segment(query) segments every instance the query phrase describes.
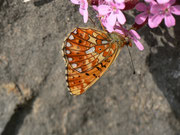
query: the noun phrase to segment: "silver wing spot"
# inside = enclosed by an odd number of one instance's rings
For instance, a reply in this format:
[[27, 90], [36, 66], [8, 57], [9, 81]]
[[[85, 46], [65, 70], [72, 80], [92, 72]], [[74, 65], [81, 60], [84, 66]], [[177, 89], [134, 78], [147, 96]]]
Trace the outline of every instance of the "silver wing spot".
[[105, 40], [104, 41], [103, 39], [102, 44], [107, 44], [109, 42]]
[[72, 36], [71, 34], [69, 37], [70, 40], [73, 40], [74, 38], [73, 34]]
[[77, 29], [76, 29], [72, 32], [75, 34], [77, 34]]
[[87, 54], [91, 53], [95, 51], [95, 47], [91, 47], [91, 48], [84, 52]]
[[72, 65], [73, 68], [76, 68], [77, 66], [76, 62], [75, 64], [74, 62]]
[[71, 47], [72, 46], [68, 41], [66, 46], [68, 47]]
[[82, 69], [81, 68], [77, 68], [78, 73], [79, 72], [82, 72]]
[[70, 54], [70, 51], [68, 50], [65, 51], [67, 52], [65, 53]]
[[74, 60], [72, 58], [68, 58], [69, 62], [70, 61]]

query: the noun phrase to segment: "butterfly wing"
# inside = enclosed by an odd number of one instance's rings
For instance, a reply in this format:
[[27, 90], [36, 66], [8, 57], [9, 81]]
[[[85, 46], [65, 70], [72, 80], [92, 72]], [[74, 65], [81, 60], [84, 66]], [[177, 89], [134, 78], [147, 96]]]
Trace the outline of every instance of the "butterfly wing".
[[72, 94], [77, 95], [81, 94], [84, 92], [98, 80], [104, 73], [112, 63], [118, 55], [120, 50], [120, 49], [117, 44], [118, 43], [111, 43], [111, 40], [106, 32], [93, 29], [85, 28], [75, 28], [69, 35], [65, 40], [64, 43], [63, 48], [63, 52], [66, 64], [67, 70], [66, 69], [67, 80], [67, 84], [69, 89]]

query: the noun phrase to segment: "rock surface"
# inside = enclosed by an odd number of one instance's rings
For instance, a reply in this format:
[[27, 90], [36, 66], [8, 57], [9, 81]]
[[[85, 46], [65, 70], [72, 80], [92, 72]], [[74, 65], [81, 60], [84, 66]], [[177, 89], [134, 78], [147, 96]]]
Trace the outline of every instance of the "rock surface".
[[[146, 27], [139, 31], [142, 38], [142, 42], [145, 47], [144, 51], [140, 52], [134, 45], [131, 49], [132, 56], [136, 72], [133, 76], [130, 59], [126, 46], [122, 51], [119, 56], [104, 76], [84, 94], [80, 96], [71, 96], [67, 91], [65, 77], [65, 68], [61, 51], [61, 46], [63, 41], [66, 36], [73, 28], [78, 26], [93, 27], [92, 23], [83, 24], [83, 20], [78, 11], [78, 6], [75, 6], [68, 1], [60, 0], [41, 0], [24, 3], [20, 0], [9, 1], [7, 0], [1, 0], [0, 3], [0, 135], [97, 135], [180, 135], [180, 37], [180, 18], [176, 17], [177, 25], [173, 28], [167, 29], [163, 24], [158, 28], [152, 30]], [[128, 14], [130, 23], [132, 23], [132, 12]], [[91, 17], [94, 13], [90, 10]]]

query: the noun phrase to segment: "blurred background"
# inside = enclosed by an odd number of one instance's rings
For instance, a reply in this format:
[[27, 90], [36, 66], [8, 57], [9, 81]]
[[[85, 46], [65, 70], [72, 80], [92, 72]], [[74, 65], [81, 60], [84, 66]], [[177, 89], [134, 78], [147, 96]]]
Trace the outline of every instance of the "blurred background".
[[[134, 76], [128, 51], [126, 47], [123, 48], [119, 56], [106, 73], [85, 93], [79, 96], [71, 96], [67, 90], [65, 75], [65, 66], [61, 52], [62, 43], [64, 39], [71, 30], [76, 27], [94, 27], [90, 21], [86, 24], [83, 23], [83, 19], [79, 12], [79, 6], [76, 6], [68, 0], [38, 0], [25, 3], [20, 0], [0, 0], [0, 134], [3, 135], [180, 135], [180, 17], [176, 17], [176, 26], [172, 28], [167, 29], [163, 22], [159, 28], [151, 29], [146, 26], [137, 32], [142, 36], [141, 42], [145, 48], [143, 51], [139, 51], [134, 45], [130, 49], [136, 72]], [[126, 12], [127, 21], [128, 25], [133, 24], [135, 11]], [[96, 24], [101, 29], [97, 19], [91, 8], [89, 8], [89, 14]]]

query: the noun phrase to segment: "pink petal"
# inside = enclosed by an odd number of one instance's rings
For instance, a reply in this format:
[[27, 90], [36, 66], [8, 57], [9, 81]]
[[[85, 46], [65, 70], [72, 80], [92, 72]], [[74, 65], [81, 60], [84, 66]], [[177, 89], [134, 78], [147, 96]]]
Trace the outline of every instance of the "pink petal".
[[175, 5], [177, 6], [172, 6], [171, 9], [171, 13], [175, 14], [176, 15], [180, 15], [180, 5]]
[[148, 16], [146, 12], [144, 12], [140, 14], [135, 17], [135, 21], [137, 24], [141, 24], [145, 22], [147, 18], [147, 16]]
[[123, 13], [119, 10], [119, 13], [117, 15], [118, 22], [121, 24], [124, 24], [126, 21], [126, 19]]
[[116, 29], [115, 32], [117, 32], [121, 34], [121, 35], [125, 35], [123, 31], [119, 29]]
[[115, 0], [116, 3], [122, 3], [126, 0]]
[[98, 7], [93, 5], [94, 6], [92, 6], [94, 10], [98, 11]]
[[177, 1], [175, 0], [170, 0], [168, 4], [171, 6], [172, 5]]
[[[81, 0], [79, 11], [81, 15], [83, 15], [87, 13], [87, 11], [86, 10], [88, 9], [88, 5], [87, 0]], [[85, 11], [86, 13], [84, 13]]]
[[136, 10], [141, 11], [146, 11], [147, 10], [147, 6], [143, 3], [141, 2], [139, 3], [135, 6]]
[[170, 15], [166, 15], [165, 18], [165, 23], [167, 27], [170, 27], [175, 25], [175, 18], [171, 15], [173, 14], [168, 14]]
[[118, 9], [124, 9], [125, 8], [125, 4], [123, 3], [118, 3], [117, 6], [118, 4]]
[[164, 15], [152, 15], [154, 16], [150, 16], [149, 15], [148, 24], [151, 28], [155, 28], [156, 27], [160, 24], [164, 17]]
[[88, 4], [87, 0], [81, 0], [80, 7], [81, 8], [85, 10], [88, 8]]
[[116, 22], [116, 15], [112, 13], [107, 17], [107, 21], [109, 25], [114, 26]]
[[158, 0], [156, 1], [160, 4], [164, 4], [169, 2], [171, 0]]
[[[124, 26], [118, 24], [116, 25], [115, 25], [114, 29], [115, 27], [115, 32], [117, 32], [121, 34], [121, 35], [127, 35], [129, 31], [122, 27]], [[125, 33], [126, 33], [127, 34], [125, 34]]]
[[144, 50], [144, 48], [140, 41], [135, 39], [133, 40], [139, 50], [142, 50], [140, 51]]
[[70, 1], [74, 4], [80, 4], [80, 1], [78, 0], [72, 0]]
[[84, 23], [87, 23], [88, 19], [88, 12], [89, 11], [85, 10], [83, 15]]
[[112, 0], [105, 0], [107, 3], [112, 2]]
[[81, 8], [79, 8], [79, 11], [81, 15], [84, 15], [84, 12], [85, 10]]
[[145, 0], [145, 2], [149, 3], [155, 0]]
[[88, 17], [88, 10], [87, 9], [85, 10], [81, 8], [79, 8], [79, 11], [82, 16], [83, 16], [84, 22], [85, 23], [87, 23]]
[[137, 39], [141, 39], [140, 35], [134, 30], [132, 29], [131, 28], [130, 33], [131, 35]]
[[154, 5], [158, 3], [153, 0], [149, 3], [151, 8], [152, 5]]
[[100, 15], [107, 15], [110, 11], [110, 6], [106, 5], [101, 5], [98, 7], [98, 11]]
[[161, 9], [162, 9], [161, 5], [155, 4], [153, 4], [150, 9], [150, 12], [153, 14], [158, 14]]
[[114, 31], [114, 27], [108, 24], [109, 23], [104, 23], [104, 25], [108, 31], [109, 33], [110, 31], [110, 33]]

